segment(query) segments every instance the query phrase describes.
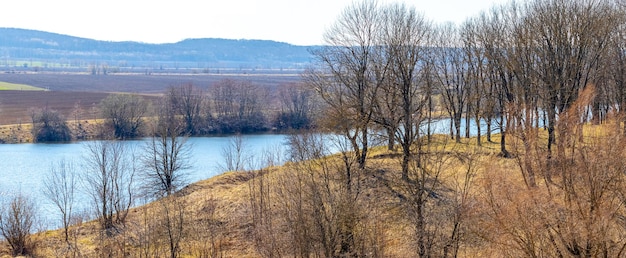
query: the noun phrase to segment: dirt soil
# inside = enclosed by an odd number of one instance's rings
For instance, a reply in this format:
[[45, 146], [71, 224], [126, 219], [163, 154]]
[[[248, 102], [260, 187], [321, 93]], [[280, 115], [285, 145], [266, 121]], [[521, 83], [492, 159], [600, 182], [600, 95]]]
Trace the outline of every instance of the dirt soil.
[[216, 82], [225, 79], [247, 80], [262, 86], [273, 87], [298, 81], [301, 78], [293, 74], [253, 74], [225, 75], [162, 74], [156, 75], [133, 74], [115, 75], [95, 75], [75, 73], [0, 73], [0, 81], [29, 85], [48, 89], [48, 91], [0, 91], [0, 125], [23, 124], [31, 122], [32, 110], [46, 108], [56, 110], [65, 116], [68, 121], [77, 120], [98, 119], [96, 109], [99, 102], [113, 92], [117, 93], [122, 92], [126, 93], [141, 94], [147, 98], [154, 100], [170, 86], [191, 83], [195, 86], [206, 89]]
[[0, 73], [0, 81], [21, 84], [25, 84], [43, 88], [52, 91], [73, 91], [106, 92], [149, 93], [161, 93], [169, 86], [191, 83], [195, 86], [205, 89], [216, 82], [226, 79], [246, 80], [262, 86], [275, 86], [300, 80], [299, 74], [200, 74], [196, 75], [192, 74], [158, 74], [154, 75], [134, 74], [91, 75], [86, 73]]
[[95, 111], [99, 102], [103, 99], [107, 97], [110, 93], [88, 92], [65, 92], [43, 91], [0, 91], [0, 125], [32, 123], [31, 115], [34, 110], [48, 108], [59, 112], [69, 120], [82, 119], [94, 119]]

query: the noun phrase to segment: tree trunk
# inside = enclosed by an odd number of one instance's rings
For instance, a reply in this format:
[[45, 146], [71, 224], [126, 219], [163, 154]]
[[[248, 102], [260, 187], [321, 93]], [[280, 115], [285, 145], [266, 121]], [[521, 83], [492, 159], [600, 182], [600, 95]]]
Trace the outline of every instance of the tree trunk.
[[462, 142], [461, 141], [461, 125], [460, 125], [462, 118], [460, 112], [459, 114], [455, 114], [454, 125], [456, 133], [455, 137], [455, 141], [458, 143]]
[[491, 143], [492, 142], [491, 133], [491, 129], [492, 131], [491, 125], [492, 121], [491, 116], [486, 117], [487, 129], [486, 135], [487, 141]]
[[453, 139], [455, 138], [455, 116], [452, 116], [451, 114], [450, 119], [450, 126], [449, 124], [450, 132], [450, 138]]
[[470, 133], [471, 117], [468, 109], [467, 113], [465, 115], [465, 138], [470, 138]]
[[481, 141], [481, 127], [480, 120], [478, 114], [476, 116], [476, 122], [475, 120], [476, 126], [476, 130], [477, 144], [478, 146], [482, 146]]
[[501, 155], [505, 158], [510, 158], [510, 153], [507, 151], [506, 146], [506, 131], [504, 130], [508, 130], [510, 121], [510, 119], [506, 119], [507, 127], [506, 125], [506, 129], [504, 125], [505, 121], [505, 119], [503, 115], [501, 118], [500, 126], [499, 124], [501, 134], [500, 132], [501, 137], [500, 142], [500, 149]]
[[550, 103], [547, 111], [548, 117], [548, 126], [547, 124], [548, 134], [547, 152], [547, 157], [549, 160], [552, 156], [552, 147], [555, 142], [555, 130], [556, 116], [555, 105], [554, 103]]
[[395, 151], [395, 134], [396, 128], [386, 127], [387, 134], [388, 138], [387, 147], [388, 151]]

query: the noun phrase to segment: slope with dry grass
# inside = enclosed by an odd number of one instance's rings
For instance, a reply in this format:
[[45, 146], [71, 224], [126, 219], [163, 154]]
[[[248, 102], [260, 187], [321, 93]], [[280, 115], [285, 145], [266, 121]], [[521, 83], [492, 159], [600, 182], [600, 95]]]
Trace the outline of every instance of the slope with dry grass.
[[[44, 256], [57, 256], [68, 255], [71, 250], [80, 250], [81, 255], [91, 256], [99, 253], [103, 245], [113, 248], [124, 249], [127, 253], [140, 254], [150, 248], [159, 249], [155, 247], [147, 247], [140, 242], [150, 238], [156, 243], [165, 244], [158, 239], [157, 226], [163, 203], [175, 201], [185, 204], [185, 239], [182, 243], [182, 254], [192, 256], [216, 252], [227, 257], [260, 257], [259, 249], [254, 244], [254, 228], [251, 204], [251, 191], [254, 191], [254, 182], [264, 179], [267, 187], [271, 189], [272, 198], [275, 202], [274, 207], [281, 206], [279, 198], [287, 186], [292, 184], [293, 173], [304, 172], [295, 170], [293, 164], [289, 163], [284, 166], [267, 168], [260, 172], [229, 172], [216, 177], [189, 185], [168, 200], [164, 199], [133, 209], [122, 233], [104, 244], [96, 222], [87, 222], [73, 226], [71, 230], [75, 236], [73, 249], [63, 242], [61, 232], [49, 231], [36, 235], [35, 240], [38, 244], [40, 253]], [[360, 178], [364, 198], [358, 201], [369, 208], [367, 222], [376, 224], [381, 243], [385, 248], [385, 256], [401, 257], [412, 251], [411, 245], [407, 238], [405, 221], [399, 213], [403, 212], [398, 203], [398, 199], [389, 194], [388, 189], [376, 179], [376, 174], [393, 174], [399, 167], [395, 154], [385, 151], [381, 148], [372, 153], [371, 166]], [[446, 153], [475, 148], [472, 144], [466, 143], [454, 146], [447, 142], [444, 137], [437, 137], [443, 141], [437, 148]], [[484, 143], [485, 147], [481, 147], [481, 159], [494, 159], [497, 148], [492, 144]], [[451, 161], [448, 173], [442, 180], [460, 180], [451, 172], [461, 165], [458, 161]], [[280, 216], [275, 215], [276, 225], [280, 224]], [[165, 254], [161, 251], [150, 251], [154, 254]], [[335, 159], [340, 157], [331, 155], [330, 159]], [[209, 248], [206, 243], [214, 243]], [[282, 244], [289, 246], [289, 242]], [[149, 229], [154, 230], [148, 234]]]
[[[552, 180], [538, 180], [537, 186], [529, 188], [524, 182], [523, 158], [533, 158], [524, 153], [519, 137], [509, 142], [515, 158], [508, 159], [498, 156], [499, 143], [484, 142], [478, 147], [473, 138], [455, 144], [445, 136], [436, 136], [431, 143], [423, 147], [422, 164], [414, 171], [423, 171], [422, 183], [428, 186], [423, 211], [415, 213], [413, 185], [401, 182], [399, 155], [380, 148], [372, 150], [367, 169], [357, 172], [358, 194], [346, 195], [342, 185], [341, 154], [305, 162], [291, 162], [279, 167], [269, 167], [255, 172], [230, 172], [188, 186], [174, 195], [133, 209], [127, 221], [113, 237], [101, 236], [96, 222], [87, 222], [72, 226], [73, 242], [64, 244], [60, 231], [50, 231], [37, 234], [34, 238], [41, 256], [97, 256], [105, 254], [114, 256], [147, 257], [169, 256], [168, 243], [175, 239], [180, 257], [246, 257], [328, 255], [324, 249], [341, 250], [341, 238], [341, 227], [352, 220], [354, 251], [377, 257], [417, 257], [416, 238], [426, 237], [432, 254], [439, 256], [480, 257], [558, 256], [567, 257], [582, 253], [597, 256], [603, 253], [616, 257], [624, 254], [626, 228], [621, 219], [626, 213], [624, 206], [626, 200], [622, 142], [626, 142], [620, 134], [606, 133], [616, 125], [585, 126], [585, 142], [572, 147], [568, 162], [552, 165]], [[178, 218], [182, 226], [178, 235], [167, 234], [166, 222], [172, 222], [172, 218]], [[540, 176], [548, 172], [545, 161], [536, 160], [533, 165]], [[423, 215], [427, 224], [416, 232], [415, 214]], [[346, 196], [354, 196], [347, 203], [341, 200]], [[541, 139], [546, 135], [540, 130], [537, 135]]]

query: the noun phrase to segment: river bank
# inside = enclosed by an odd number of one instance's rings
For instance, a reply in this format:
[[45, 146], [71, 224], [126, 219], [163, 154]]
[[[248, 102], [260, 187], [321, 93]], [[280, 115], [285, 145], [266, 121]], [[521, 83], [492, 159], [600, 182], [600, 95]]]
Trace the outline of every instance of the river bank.
[[[29, 143], [33, 143], [32, 127], [32, 123], [21, 123], [23, 124], [0, 125], [0, 143], [9, 144]], [[67, 123], [71, 131], [72, 139], [75, 140], [90, 140], [97, 139], [100, 124], [94, 120], [81, 120], [77, 121], [68, 121]]]

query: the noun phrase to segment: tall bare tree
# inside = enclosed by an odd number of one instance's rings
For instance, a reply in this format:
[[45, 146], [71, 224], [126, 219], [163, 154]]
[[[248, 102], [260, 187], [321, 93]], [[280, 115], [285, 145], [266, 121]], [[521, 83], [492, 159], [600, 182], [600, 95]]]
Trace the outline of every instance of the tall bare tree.
[[318, 66], [317, 70], [310, 70], [306, 76], [307, 82], [314, 87], [328, 108], [326, 120], [327, 126], [347, 137], [351, 143], [360, 168], [365, 168], [369, 147], [369, 137], [376, 95], [380, 86], [383, 82], [385, 69], [381, 68], [379, 52], [380, 46], [376, 40], [380, 25], [380, 15], [377, 2], [373, 1], [364, 1], [348, 7], [344, 10], [333, 26], [328, 29], [324, 35], [325, 46], [320, 49], [313, 51]]
[[[479, 24], [477, 27], [477, 40], [482, 47], [486, 58], [486, 67], [489, 80], [488, 91], [491, 97], [487, 103], [491, 108], [487, 110], [487, 114], [499, 114], [497, 125], [500, 132], [500, 154], [504, 157], [511, 157], [510, 153], [507, 149], [507, 138], [509, 127], [511, 121], [508, 110], [511, 106], [513, 102], [512, 85], [513, 76], [507, 65], [507, 54], [510, 31], [511, 24], [506, 20], [506, 10], [508, 9], [503, 6], [494, 6], [490, 11], [482, 13], [477, 19]], [[489, 127], [492, 122], [488, 122]]]
[[78, 175], [73, 165], [73, 163], [62, 160], [47, 174], [44, 180], [43, 194], [56, 206], [61, 215], [61, 220], [63, 228], [64, 238], [66, 243], [70, 244], [69, 233], [69, 228], [74, 218], [74, 216], [78, 186]]
[[[491, 141], [491, 123], [493, 115], [494, 101], [493, 89], [491, 86], [487, 59], [484, 48], [479, 40], [479, 24], [478, 19], [468, 19], [460, 28], [460, 32], [463, 44], [463, 48], [466, 57], [465, 62], [469, 68], [470, 86], [472, 89], [468, 97], [469, 110], [471, 110], [471, 114], [466, 114], [466, 117], [473, 117], [476, 127], [476, 132], [477, 144], [481, 146], [483, 128], [482, 127], [483, 121], [487, 121], [487, 135], [488, 141]], [[468, 121], [466, 128], [470, 129], [470, 124]]]
[[[608, 82], [607, 84], [606, 95], [609, 98], [607, 106], [617, 106], [621, 120], [621, 123], [624, 123], [624, 127], [623, 131], [626, 135], [626, 116], [625, 112], [626, 108], [626, 26], [624, 26], [624, 22], [622, 22], [615, 34], [610, 43], [610, 48], [605, 58], [608, 62], [608, 65], [604, 69], [607, 74], [605, 78]], [[622, 14], [626, 8], [622, 8]]]
[[176, 115], [180, 116], [184, 123], [184, 128], [183, 133], [190, 135], [195, 135], [199, 134], [204, 121], [204, 116], [211, 115], [205, 113], [205, 94], [203, 90], [189, 83], [170, 87], [167, 93], [167, 100], [173, 108]]
[[268, 94], [266, 89], [250, 82], [241, 80], [224, 79], [212, 85], [209, 91], [209, 98], [214, 112], [216, 116], [216, 131], [223, 133], [244, 133], [264, 130], [266, 126], [266, 118], [263, 112]]
[[153, 135], [146, 143], [144, 147], [144, 152], [141, 158], [143, 165], [143, 179], [144, 188], [150, 196], [155, 197], [169, 196], [181, 187], [186, 183], [185, 178], [191, 165], [189, 159], [191, 152], [191, 147], [187, 141], [187, 136], [186, 132], [189, 128], [187, 123], [179, 121], [175, 106], [165, 101], [159, 107], [158, 116], [157, 120], [152, 129]]
[[141, 136], [144, 116], [147, 114], [149, 107], [149, 103], [140, 96], [128, 94], [112, 94], [101, 101], [100, 106], [102, 114], [106, 121], [106, 125], [112, 129], [114, 133], [114, 137], [120, 139], [129, 139]]
[[429, 42], [431, 34], [431, 26], [422, 15], [418, 14], [415, 9], [406, 6], [402, 4], [391, 4], [382, 9], [384, 19], [382, 29], [381, 44], [385, 46], [384, 52], [388, 65], [387, 77], [398, 97], [396, 110], [400, 119], [400, 123], [395, 129], [395, 134], [400, 144], [402, 151], [402, 177], [408, 180], [409, 163], [414, 155], [419, 155], [419, 151], [414, 150], [420, 137], [420, 127], [426, 116], [426, 110], [429, 98], [421, 68], [427, 61], [426, 47]]
[[581, 90], [588, 85], [595, 82], [595, 77], [598, 72], [600, 58], [607, 49], [611, 37], [616, 31], [622, 13], [617, 13], [611, 2], [591, 0], [587, 1], [539, 0], [530, 2], [527, 6], [527, 16], [523, 25], [528, 27], [532, 32], [527, 35], [533, 42], [533, 49], [537, 51], [536, 56], [538, 61], [534, 70], [544, 89], [544, 99], [548, 122], [548, 155], [551, 155], [552, 145], [556, 142], [555, 127], [558, 114], [565, 111], [573, 104]]
[[462, 43], [459, 30], [454, 24], [449, 23], [441, 26], [437, 29], [436, 44], [436, 48], [433, 55], [434, 72], [435, 72], [445, 108], [448, 113], [453, 125], [450, 129], [451, 133], [453, 132], [456, 141], [460, 143], [461, 137], [461, 122], [463, 114], [467, 111], [467, 105], [470, 89], [469, 66], [465, 63], [466, 57], [462, 47]]
[[111, 236], [125, 223], [128, 212], [134, 201], [135, 188], [134, 181], [136, 170], [134, 163], [134, 153], [128, 151], [122, 142], [114, 141], [96, 141], [85, 144], [85, 164], [83, 178], [86, 190], [91, 197], [94, 204], [94, 209], [98, 218], [101, 228], [107, 236]]

